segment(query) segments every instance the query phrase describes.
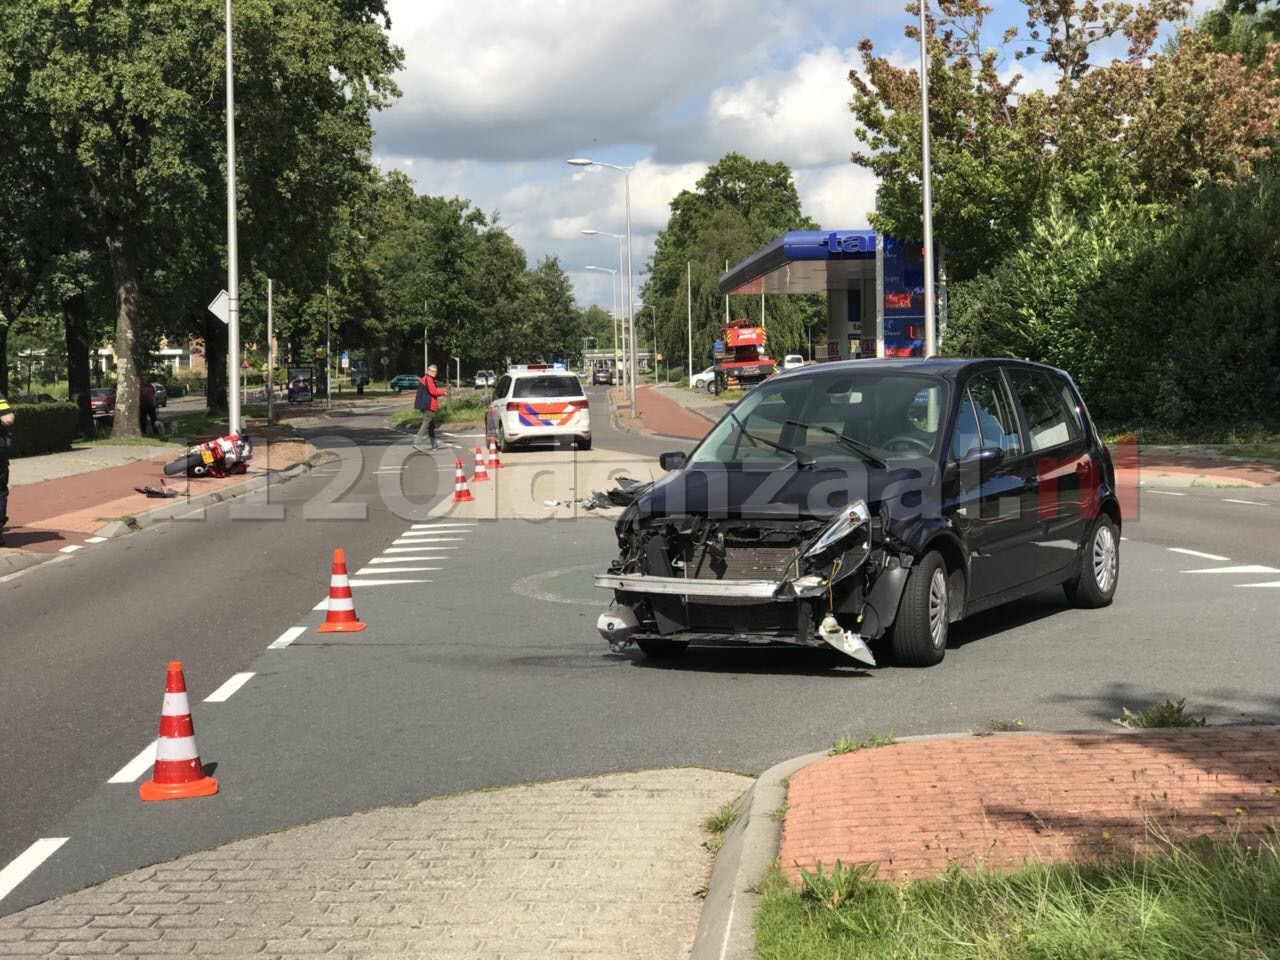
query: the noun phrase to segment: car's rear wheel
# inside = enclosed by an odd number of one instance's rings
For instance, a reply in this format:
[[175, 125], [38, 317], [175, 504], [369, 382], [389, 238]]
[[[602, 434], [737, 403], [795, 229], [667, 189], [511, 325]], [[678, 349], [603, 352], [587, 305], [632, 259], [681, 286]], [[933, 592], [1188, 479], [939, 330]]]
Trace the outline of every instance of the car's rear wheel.
[[1114, 523], [1108, 515], [1102, 514], [1095, 521], [1086, 540], [1079, 573], [1075, 579], [1063, 584], [1067, 598], [1073, 605], [1084, 608], [1098, 608], [1107, 606], [1112, 602], [1118, 582], [1119, 564], [1119, 540]]
[[646, 656], [656, 658], [673, 658], [683, 655], [689, 646], [688, 641], [680, 641], [658, 638], [639, 639], [635, 642], [639, 648]]
[[714, 377], [706, 382], [705, 387], [707, 392], [713, 395], [717, 395], [719, 392], [719, 386], [718, 382]]
[[891, 632], [890, 647], [896, 662], [906, 666], [929, 666], [937, 664], [944, 658], [949, 631], [947, 569], [942, 556], [935, 551], [929, 551], [912, 569], [901, 599], [898, 612]]
[[579, 451], [590, 451], [592, 446], [592, 438], [582, 438], [580, 437], [576, 439], [576, 446]]
[[501, 423], [499, 422], [496, 428], [497, 442], [500, 452], [504, 453], [508, 453], [512, 452], [513, 448], [512, 444], [507, 440]]

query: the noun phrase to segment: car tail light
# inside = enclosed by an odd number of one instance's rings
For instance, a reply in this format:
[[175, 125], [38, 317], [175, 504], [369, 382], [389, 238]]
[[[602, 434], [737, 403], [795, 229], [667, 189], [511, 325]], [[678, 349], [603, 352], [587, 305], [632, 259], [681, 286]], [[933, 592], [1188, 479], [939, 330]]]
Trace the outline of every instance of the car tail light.
[[521, 405], [519, 402], [511, 401], [506, 404], [506, 410], [510, 412], [519, 410]]
[[577, 406], [581, 409], [589, 409], [589, 401], [585, 398], [577, 402]]

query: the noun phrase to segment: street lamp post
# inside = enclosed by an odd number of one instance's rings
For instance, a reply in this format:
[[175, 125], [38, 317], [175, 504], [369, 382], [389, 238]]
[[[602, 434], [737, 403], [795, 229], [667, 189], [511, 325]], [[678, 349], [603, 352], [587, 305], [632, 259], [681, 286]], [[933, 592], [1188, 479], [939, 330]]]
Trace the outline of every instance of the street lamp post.
[[232, 0], [225, 1], [226, 78], [227, 206], [228, 315], [228, 393], [229, 433], [237, 434], [241, 433], [241, 396], [238, 366], [240, 362], [239, 299], [236, 164], [234, 113]]
[[922, 165], [924, 253], [925, 357], [931, 357], [937, 354], [932, 227], [931, 171], [929, 115], [927, 27], [927, 0], [920, 0], [919, 16], [920, 20], [920, 75], [922, 122]]
[[567, 161], [570, 165], [581, 166], [601, 166], [616, 170], [623, 174], [626, 223], [627, 253], [627, 264], [626, 269], [627, 285], [625, 302], [627, 306], [629, 339], [632, 345], [629, 366], [629, 399], [632, 415], [636, 415], [636, 369], [634, 295], [632, 276], [631, 227], [629, 181], [629, 175], [633, 168], [582, 158], [575, 158]]
[[[621, 284], [624, 273], [623, 249], [622, 244], [625, 236], [608, 232], [591, 229], [587, 229], [580, 232], [585, 235], [614, 237], [618, 242], [619, 256], [619, 267], [618, 271], [619, 289], [621, 289]], [[627, 338], [624, 327], [624, 334], [621, 338], [623, 342], [623, 359], [625, 362], [627, 355], [626, 350]], [[626, 293], [620, 297], [622, 310], [627, 310], [627, 302]], [[629, 377], [624, 377], [622, 383], [631, 382]], [[619, 315], [619, 322], [624, 323], [623, 319]], [[620, 372], [622, 366], [615, 364]], [[617, 309], [615, 305], [615, 314]]]
[[612, 323], [614, 368], [618, 367], [618, 313], [617, 292], [615, 282], [617, 270], [589, 265], [585, 269], [611, 273], [611, 292], [613, 300], [613, 321]]

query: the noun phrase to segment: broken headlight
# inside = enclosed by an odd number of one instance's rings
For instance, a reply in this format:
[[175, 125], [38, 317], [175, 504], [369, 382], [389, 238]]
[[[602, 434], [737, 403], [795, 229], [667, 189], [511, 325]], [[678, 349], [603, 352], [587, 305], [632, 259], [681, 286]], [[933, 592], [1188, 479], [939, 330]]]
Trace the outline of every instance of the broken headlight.
[[[856, 499], [829, 522], [803, 554], [804, 558], [813, 558], [845, 539], [860, 528], [865, 528], [869, 532], [870, 512], [864, 500]], [[869, 548], [869, 535], [866, 544]]]

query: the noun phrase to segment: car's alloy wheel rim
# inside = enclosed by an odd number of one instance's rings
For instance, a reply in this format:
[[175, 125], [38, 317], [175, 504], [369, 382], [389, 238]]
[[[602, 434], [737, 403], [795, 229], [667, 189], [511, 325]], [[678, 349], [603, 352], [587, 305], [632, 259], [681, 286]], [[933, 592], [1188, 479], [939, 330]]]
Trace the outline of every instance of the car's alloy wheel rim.
[[945, 646], [947, 629], [947, 595], [946, 580], [944, 570], [940, 567], [935, 570], [931, 579], [929, 591], [929, 623], [933, 647], [940, 649]]
[[1114, 584], [1117, 564], [1117, 554], [1114, 536], [1110, 528], [1106, 526], [1099, 526], [1094, 539], [1092, 555], [1093, 570], [1097, 587], [1103, 594], [1108, 593]]

